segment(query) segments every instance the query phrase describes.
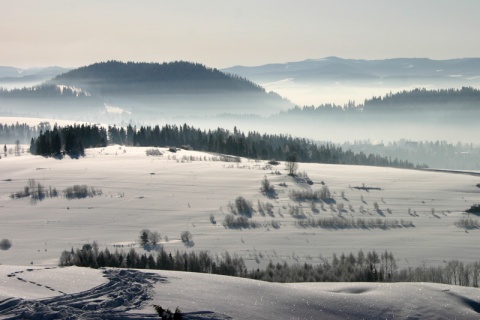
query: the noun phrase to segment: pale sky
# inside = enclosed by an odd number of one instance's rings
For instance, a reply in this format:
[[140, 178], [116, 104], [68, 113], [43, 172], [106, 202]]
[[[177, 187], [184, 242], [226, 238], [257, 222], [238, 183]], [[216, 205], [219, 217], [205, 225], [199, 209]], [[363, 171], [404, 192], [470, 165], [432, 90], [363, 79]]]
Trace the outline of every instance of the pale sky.
[[332, 56], [356, 59], [381, 59], [403, 57], [424, 57], [434, 59], [480, 57], [480, 42], [477, 35], [480, 30], [480, 0], [247, 0], [53, 0], [0, 0], [0, 66], [30, 67], [37, 66], [53, 66], [76, 67], [107, 60], [158, 62], [183, 60], [202, 63], [210, 67], [222, 68], [237, 65], [259, 65], [269, 63], [279, 63]]

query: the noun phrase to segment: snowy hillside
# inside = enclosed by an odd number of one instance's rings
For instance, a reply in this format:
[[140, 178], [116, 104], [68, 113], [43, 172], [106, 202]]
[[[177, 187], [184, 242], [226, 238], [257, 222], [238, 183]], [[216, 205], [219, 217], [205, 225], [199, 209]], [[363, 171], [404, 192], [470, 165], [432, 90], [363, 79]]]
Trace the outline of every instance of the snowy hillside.
[[[462, 212], [480, 200], [479, 175], [372, 167], [313, 164], [298, 164], [302, 178], [288, 176], [284, 163], [272, 166], [265, 161], [242, 159], [238, 162], [228, 162], [222, 155], [183, 150], [174, 153], [159, 147], [162, 156], [147, 156], [145, 148], [110, 146], [102, 149], [88, 149], [85, 158], [56, 160], [27, 154], [2, 156], [0, 163], [0, 216], [0, 238], [12, 240], [12, 247], [0, 251], [0, 317], [9, 312], [33, 316], [37, 311], [44, 314], [60, 312], [79, 318], [137, 319], [155, 317], [152, 303], [174, 310], [178, 305], [187, 315], [187, 319], [378, 319], [473, 319], [479, 310], [479, 290], [446, 285], [414, 283], [373, 284], [355, 283], [276, 284], [212, 275], [157, 271], [144, 273], [116, 270], [106, 271], [75, 268], [57, 268], [61, 252], [96, 240], [101, 249], [117, 250], [142, 249], [139, 243], [140, 231], [144, 229], [160, 232], [162, 245], [167, 252], [205, 250], [221, 256], [226, 250], [243, 258], [248, 269], [262, 268], [269, 262], [315, 264], [331, 260], [333, 254], [373, 250], [394, 252], [399, 267], [441, 266], [453, 259], [469, 262], [477, 260], [479, 229], [459, 227], [458, 222], [468, 217]], [[224, 218], [231, 213], [231, 206], [239, 195], [251, 202], [254, 212], [250, 220], [258, 223], [256, 228], [230, 229], [223, 226]], [[295, 200], [291, 192], [320, 190], [327, 186], [332, 196], [326, 203]], [[334, 218], [343, 221], [373, 221], [365, 228], [356, 224], [325, 228], [310, 227], [305, 220]], [[56, 190], [59, 195], [36, 200], [29, 197], [18, 197], [28, 185], [38, 187], [39, 183], [46, 190]], [[63, 191], [75, 185], [85, 185], [95, 190], [95, 196], [69, 200]], [[277, 192], [269, 197], [260, 191], [261, 182], [266, 177]], [[188, 247], [179, 239], [182, 231], [189, 231], [194, 238]], [[270, 213], [261, 212], [268, 202], [273, 208]]]
[[[479, 178], [472, 175], [372, 167], [313, 164], [299, 164], [299, 172], [306, 172], [313, 184], [288, 176], [283, 163], [272, 167], [267, 162], [242, 159], [240, 163], [222, 161], [218, 155], [184, 150], [172, 153], [162, 148], [163, 156], [147, 156], [144, 148], [111, 146], [104, 149], [88, 149], [85, 158], [60, 160], [22, 154], [18, 157], [11, 155], [1, 158], [0, 211], [2, 222], [0, 229], [1, 238], [12, 240], [12, 249], [1, 252], [1, 264], [57, 265], [61, 252], [96, 240], [102, 248], [114, 250], [120, 246], [137, 246], [141, 229], [160, 232], [165, 251], [186, 250], [207, 250], [215, 254], [221, 254], [226, 250], [234, 252], [245, 259], [248, 268], [256, 268], [270, 262], [300, 262], [317, 263], [336, 254], [372, 250], [393, 252], [400, 267], [442, 264], [446, 260], [474, 261], [478, 258], [476, 242], [480, 230], [459, 228], [455, 224], [466, 215], [462, 212], [480, 200]], [[330, 229], [299, 227], [299, 223], [309, 218], [332, 218], [359, 219], [411, 223], [411, 227], [379, 228], [342, 228]], [[227, 229], [221, 224], [230, 210], [229, 206], [239, 195], [251, 202], [255, 211], [251, 220], [268, 226], [251, 229]], [[37, 201], [27, 198], [12, 199], [11, 195], [23, 191], [32, 178], [46, 189], [56, 189], [60, 196]], [[289, 196], [291, 191], [322, 189], [322, 180], [332, 195], [332, 203], [315, 203], [313, 207], [311, 201], [296, 201]], [[86, 185], [102, 191], [100, 196], [69, 200], [63, 196], [63, 190], [74, 185]], [[266, 176], [277, 192], [277, 198], [269, 198], [260, 192], [261, 182]], [[187, 248], [180, 240], [181, 231], [191, 231], [195, 247]], [[261, 216], [258, 203], [273, 205], [271, 212]], [[271, 227], [272, 220], [280, 226], [276, 229]]]
[[426, 283], [389, 283], [383, 284], [361, 283], [325, 283], [279, 284], [215, 275], [167, 271], [145, 271], [109, 269], [105, 270], [95, 270], [72, 267], [55, 269], [0, 266], [0, 281], [2, 288], [0, 299], [0, 319], [38, 319], [42, 317], [78, 319], [158, 319], [153, 308], [154, 304], [173, 310], [179, 306], [186, 319], [374, 319], [473, 319], [479, 316], [480, 309], [478, 289]]

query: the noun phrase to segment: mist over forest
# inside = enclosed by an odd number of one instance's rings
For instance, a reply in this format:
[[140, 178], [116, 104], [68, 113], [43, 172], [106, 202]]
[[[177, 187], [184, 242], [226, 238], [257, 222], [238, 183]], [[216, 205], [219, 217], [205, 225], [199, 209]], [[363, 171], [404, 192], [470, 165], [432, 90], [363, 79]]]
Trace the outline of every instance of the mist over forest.
[[[440, 61], [424, 59], [396, 59], [371, 61], [330, 58], [256, 67], [235, 67], [222, 70], [213, 69], [198, 63], [179, 61], [167, 63], [140, 63], [112, 61], [102, 62], [75, 69], [50, 68], [25, 71], [6, 67], [0, 68], [0, 114], [5, 117], [32, 117], [89, 122], [108, 125], [141, 127], [167, 124], [180, 126], [186, 124], [207, 130], [223, 129], [232, 131], [235, 127], [248, 134], [273, 134], [304, 138], [320, 144], [335, 144], [343, 149], [401, 159], [438, 168], [480, 170], [478, 138], [475, 134], [480, 113], [480, 92], [477, 88], [480, 71], [480, 59], [459, 59]], [[323, 100], [330, 98], [326, 94], [320, 103], [308, 105], [297, 105], [287, 98], [266, 89], [285, 80], [321, 93], [332, 84], [345, 89], [342, 100], [351, 93], [348, 88], [389, 88], [392, 83], [407, 89], [370, 96], [362, 101], [349, 100], [345, 103]], [[23, 128], [21, 124], [14, 127], [5, 124], [0, 129], [0, 135], [5, 143], [12, 143], [18, 140], [25, 144], [38, 134], [38, 128]], [[12, 87], [12, 84], [33, 79], [42, 80], [38, 85]]]

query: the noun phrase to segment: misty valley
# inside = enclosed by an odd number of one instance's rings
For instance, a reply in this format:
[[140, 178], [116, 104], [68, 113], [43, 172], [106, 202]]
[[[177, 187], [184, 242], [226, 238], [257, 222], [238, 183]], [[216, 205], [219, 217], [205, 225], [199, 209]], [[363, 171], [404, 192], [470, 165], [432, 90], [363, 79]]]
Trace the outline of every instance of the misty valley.
[[[156, 63], [105, 61], [74, 69], [54, 67], [41, 69], [0, 68], [0, 216], [0, 278], [6, 291], [0, 294], [0, 316], [9, 319], [75, 318], [96, 319], [224, 319], [253, 318], [267, 308], [272, 313], [264, 319], [288, 318], [313, 319], [323, 312], [328, 319], [345, 318], [338, 305], [340, 299], [360, 311], [358, 318], [431, 318], [436, 307], [428, 299], [451, 305], [444, 318], [470, 319], [479, 316], [480, 264], [477, 245], [480, 231], [480, 148], [478, 124], [480, 117], [480, 59], [431, 60], [427, 59], [351, 60], [333, 57], [292, 63], [218, 69], [183, 61]], [[235, 304], [241, 291], [245, 296], [245, 306], [253, 306], [247, 317]], [[395, 305], [412, 294], [411, 309]], [[351, 88], [361, 88], [367, 95], [362, 98]], [[211, 305], [218, 292], [222, 304]], [[299, 104], [306, 97], [317, 102]], [[53, 272], [65, 281], [54, 281]], [[292, 306], [302, 300], [300, 309]], [[323, 301], [322, 310], [315, 301]]]

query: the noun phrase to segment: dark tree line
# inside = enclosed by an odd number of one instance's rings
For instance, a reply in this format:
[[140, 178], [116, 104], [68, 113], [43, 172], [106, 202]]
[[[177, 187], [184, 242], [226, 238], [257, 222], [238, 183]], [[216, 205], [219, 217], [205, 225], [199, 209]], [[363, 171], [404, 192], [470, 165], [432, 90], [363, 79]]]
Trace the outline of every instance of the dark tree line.
[[429, 282], [478, 287], [480, 283], [480, 262], [466, 263], [456, 260], [447, 261], [443, 266], [398, 269], [394, 255], [387, 251], [379, 254], [375, 250], [364, 253], [361, 249], [356, 255], [352, 253], [338, 256], [334, 254], [330, 260], [326, 260], [316, 265], [306, 263], [300, 264], [274, 263], [270, 262], [265, 269], [247, 270], [242, 258], [236, 256], [226, 252], [221, 256], [213, 256], [206, 251], [192, 252], [186, 253], [177, 250], [174, 254], [168, 253], [161, 247], [155, 254], [149, 253], [138, 254], [132, 247], [128, 252], [120, 251], [111, 252], [107, 249], [100, 251], [96, 242], [92, 244], [86, 244], [80, 249], [61, 252], [59, 266], [75, 266], [96, 268], [105, 267], [169, 270], [216, 274], [248, 278], [272, 282]]
[[54, 98], [59, 100], [63, 99], [67, 100], [71, 98], [74, 98], [86, 100], [92, 100], [91, 96], [84, 92], [68, 87], [63, 87], [52, 84], [42, 84], [36, 86], [30, 87], [16, 88], [9, 90], [0, 87], [0, 100], [14, 99], [21, 98], [39, 99], [44, 98]]
[[73, 265], [78, 266], [95, 268], [106, 267], [148, 269], [170, 270], [217, 274], [240, 277], [248, 275], [243, 259], [225, 252], [222, 257], [212, 257], [208, 252], [204, 251], [186, 253], [177, 250], [174, 254], [165, 252], [162, 247], [153, 254], [149, 253], [138, 254], [132, 247], [128, 252], [115, 250], [115, 252], [111, 252], [107, 249], [103, 250], [99, 250], [95, 242], [92, 244], [86, 244], [80, 249], [66, 251], [62, 252], [59, 264], [62, 266], [68, 266]]
[[128, 252], [120, 251], [111, 252], [107, 249], [99, 251], [98, 246], [95, 242], [91, 244], [86, 244], [80, 249], [62, 252], [59, 264], [63, 266], [75, 265], [76, 266], [96, 268], [107, 267], [170, 270], [217, 274], [230, 276], [241, 277], [273, 282], [322, 282], [345, 281], [356, 282], [361, 281], [370, 282], [393, 281], [397, 271], [395, 259], [392, 253], [387, 252], [379, 254], [374, 251], [365, 254], [360, 250], [356, 256], [351, 254], [338, 257], [334, 254], [331, 262], [325, 261], [319, 265], [303, 264], [290, 265], [270, 262], [266, 268], [248, 271], [242, 258], [236, 256], [226, 252], [221, 256], [212, 256], [206, 251], [193, 252], [186, 253], [177, 250], [174, 254], [166, 252], [162, 247], [156, 252], [139, 254], [132, 247]]
[[56, 126], [52, 129], [41, 131], [37, 139], [32, 138], [30, 150], [32, 154], [47, 156], [58, 156], [64, 153], [76, 156], [83, 155], [84, 148], [95, 147], [105, 147], [107, 143], [124, 145], [164, 147], [175, 146], [187, 146], [194, 149], [256, 159], [272, 160], [270, 159], [285, 160], [294, 156], [296, 161], [320, 163], [384, 166], [407, 168], [415, 168], [414, 163], [394, 158], [361, 152], [355, 153], [350, 150], [343, 151], [342, 147], [331, 144], [318, 145], [310, 140], [302, 138], [294, 138], [289, 135], [275, 135], [263, 134], [253, 131], [246, 134], [234, 128], [233, 132], [219, 128], [215, 130], [201, 130], [185, 124], [181, 126], [172, 125], [158, 126], [153, 127], [149, 126], [137, 128], [130, 125], [125, 128], [121, 127], [111, 126], [107, 129], [94, 125], [77, 125], [60, 128]]
[[74, 157], [84, 156], [85, 147], [103, 147], [107, 145], [107, 133], [104, 128], [94, 125], [75, 125], [73, 126], [59, 127], [55, 126], [52, 130], [41, 131], [39, 136], [36, 139], [32, 138], [30, 144], [30, 153], [36, 155], [60, 157], [65, 154]]
[[384, 166], [408, 168], [415, 168], [414, 164], [407, 161], [383, 157], [373, 154], [355, 153], [350, 150], [344, 151], [341, 147], [330, 144], [319, 145], [307, 139], [301, 138], [294, 138], [289, 135], [275, 135], [263, 134], [253, 131], [246, 134], [234, 128], [233, 132], [221, 128], [205, 131], [184, 124], [183, 126], [170, 125], [150, 127], [150, 126], [137, 128], [130, 126], [126, 128], [108, 127], [110, 143], [144, 146], [166, 147], [171, 146], [188, 146], [196, 150], [220, 153], [243, 157], [268, 160], [273, 159], [284, 160], [293, 155], [300, 162]]
[[480, 90], [470, 87], [463, 87], [460, 89], [450, 89], [428, 90], [424, 88], [419, 88], [408, 91], [405, 90], [397, 93], [389, 93], [382, 97], [375, 97], [365, 100], [363, 108], [366, 112], [399, 107], [411, 106], [415, 108], [421, 106], [438, 110], [446, 107], [448, 108], [472, 110], [478, 110], [478, 106], [480, 102]]

